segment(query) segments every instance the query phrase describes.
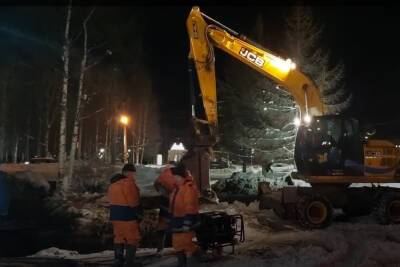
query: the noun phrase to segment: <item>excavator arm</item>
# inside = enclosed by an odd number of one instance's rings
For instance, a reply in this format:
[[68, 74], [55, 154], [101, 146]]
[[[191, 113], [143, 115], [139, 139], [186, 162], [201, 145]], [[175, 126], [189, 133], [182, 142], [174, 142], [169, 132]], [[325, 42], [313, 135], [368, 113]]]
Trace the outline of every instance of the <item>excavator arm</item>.
[[[323, 115], [325, 111], [324, 106], [317, 87], [310, 79], [296, 68], [295, 64], [289, 59], [285, 60], [250, 40], [202, 13], [198, 7], [193, 7], [187, 19], [186, 23], [190, 44], [189, 61], [195, 66], [203, 103], [206, 118], [202, 120], [196, 119], [193, 111], [193, 116], [196, 121], [200, 121], [207, 124], [209, 128], [207, 140], [214, 140], [214, 142], [202, 143], [211, 148], [217, 140], [217, 127], [218, 123], [217, 110], [217, 98], [214, 47], [218, 48], [272, 80], [276, 82], [278, 86], [290, 93], [299, 107], [300, 111], [300, 116], [305, 124], [310, 122], [312, 116]], [[198, 166], [201, 161], [195, 160], [198, 163], [192, 164], [197, 166], [192, 169], [201, 168], [203, 176], [197, 174], [200, 178], [201, 189], [209, 188], [208, 171], [205, 167]], [[204, 135], [198, 130], [197, 135], [204, 138]], [[297, 123], [301, 122], [300, 118]]]
[[[217, 123], [216, 89], [215, 66], [214, 47], [218, 48], [267, 77], [274, 81], [293, 96], [295, 101], [299, 107], [303, 118], [307, 115], [311, 116], [324, 115], [324, 106], [320, 96], [319, 91], [315, 85], [309, 78], [296, 68], [295, 64], [289, 59], [285, 60], [250, 40], [209, 17], [200, 11], [199, 7], [193, 7], [187, 19], [186, 24], [189, 36], [190, 44], [190, 49], [189, 58], [194, 62], [200, 86], [207, 119], [211, 125], [216, 127]], [[208, 24], [206, 20], [213, 22], [213, 24]]]

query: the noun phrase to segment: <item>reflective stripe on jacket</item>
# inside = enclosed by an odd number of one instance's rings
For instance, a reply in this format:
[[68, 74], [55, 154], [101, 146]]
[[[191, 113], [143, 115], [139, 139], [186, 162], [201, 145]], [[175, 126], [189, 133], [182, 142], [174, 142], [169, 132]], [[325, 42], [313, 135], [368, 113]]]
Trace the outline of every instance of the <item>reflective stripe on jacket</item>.
[[137, 209], [135, 206], [134, 208], [126, 206], [115, 205], [111, 205], [110, 208], [110, 220], [113, 221], [126, 221], [137, 220], [138, 218], [137, 213]]

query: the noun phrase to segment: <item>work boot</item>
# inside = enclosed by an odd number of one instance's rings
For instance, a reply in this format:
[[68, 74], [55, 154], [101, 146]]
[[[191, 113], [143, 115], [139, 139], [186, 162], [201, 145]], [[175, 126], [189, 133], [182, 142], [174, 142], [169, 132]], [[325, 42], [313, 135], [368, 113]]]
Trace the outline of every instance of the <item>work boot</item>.
[[136, 251], [136, 246], [127, 244], [125, 247], [126, 251], [125, 259], [125, 263], [124, 263], [123, 267], [142, 267], [142, 263], [136, 262], [135, 263]]
[[124, 244], [114, 244], [114, 256], [113, 267], [122, 267], [124, 262]]
[[207, 262], [211, 260], [212, 259], [203, 249], [199, 248], [192, 254], [191, 258], [195, 259], [198, 262]]
[[158, 236], [157, 241], [157, 256], [161, 257], [162, 256], [162, 252], [164, 248], [166, 233], [165, 235], [165, 231], [158, 231], [157, 234], [157, 238]]
[[187, 259], [186, 254], [182, 251], [178, 251], [176, 255], [178, 260], [178, 264], [177, 267], [187, 267]]

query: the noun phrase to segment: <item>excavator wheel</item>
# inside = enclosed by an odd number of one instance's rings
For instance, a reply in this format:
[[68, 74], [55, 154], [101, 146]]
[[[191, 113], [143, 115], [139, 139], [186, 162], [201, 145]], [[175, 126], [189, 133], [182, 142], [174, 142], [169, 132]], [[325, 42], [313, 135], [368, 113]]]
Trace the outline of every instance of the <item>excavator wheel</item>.
[[375, 216], [381, 224], [399, 224], [400, 222], [400, 193], [394, 192], [385, 192], [381, 197], [378, 202], [376, 208], [375, 206], [374, 214]]
[[324, 197], [320, 195], [316, 194], [312, 194], [310, 195], [305, 195], [300, 198], [298, 202], [296, 207], [297, 213], [297, 218], [300, 225], [306, 228], [313, 229], [319, 229], [324, 228], [330, 225], [332, 221], [333, 215], [333, 210], [331, 205], [329, 201]]

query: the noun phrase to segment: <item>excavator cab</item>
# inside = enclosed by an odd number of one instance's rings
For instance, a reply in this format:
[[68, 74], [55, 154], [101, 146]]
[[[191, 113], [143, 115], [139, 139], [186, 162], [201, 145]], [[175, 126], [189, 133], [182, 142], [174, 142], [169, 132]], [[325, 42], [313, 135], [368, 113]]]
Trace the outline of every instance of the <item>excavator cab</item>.
[[299, 127], [296, 138], [295, 161], [297, 170], [304, 175], [317, 176], [330, 176], [339, 175], [358, 176], [363, 175], [363, 170], [349, 167], [347, 163], [351, 162], [363, 165], [363, 139], [360, 135], [359, 124], [357, 120], [339, 115], [325, 115], [323, 116], [315, 116], [310, 124]]

